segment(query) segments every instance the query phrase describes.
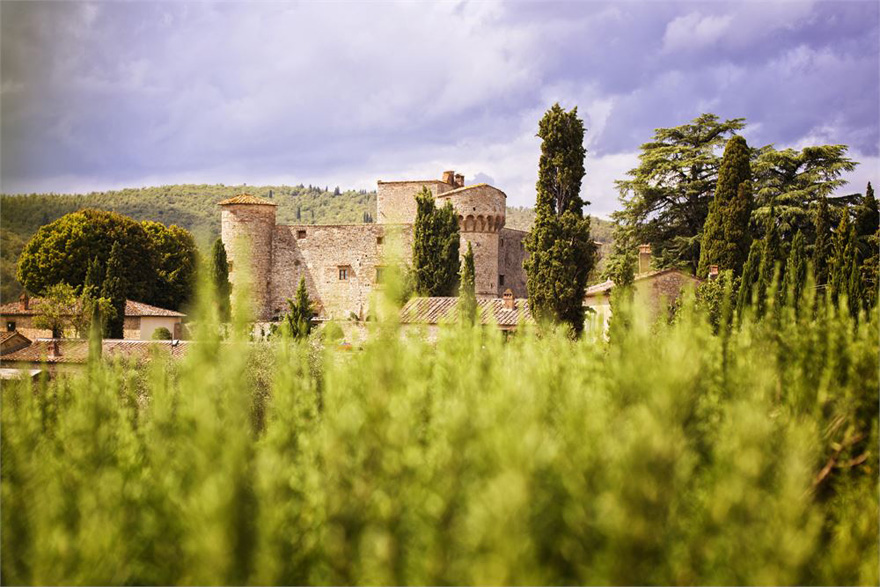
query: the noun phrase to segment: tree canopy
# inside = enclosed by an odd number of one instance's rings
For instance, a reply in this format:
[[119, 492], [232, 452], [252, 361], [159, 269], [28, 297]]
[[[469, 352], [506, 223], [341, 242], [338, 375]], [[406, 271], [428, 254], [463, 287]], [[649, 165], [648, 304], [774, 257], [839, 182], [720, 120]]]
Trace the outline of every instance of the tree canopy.
[[449, 201], [441, 208], [437, 208], [434, 198], [429, 190], [424, 188], [416, 195], [417, 209], [413, 230], [412, 269], [415, 291], [421, 296], [451, 296], [455, 294], [458, 280], [459, 268], [459, 253], [460, 241], [458, 219], [456, 212]]

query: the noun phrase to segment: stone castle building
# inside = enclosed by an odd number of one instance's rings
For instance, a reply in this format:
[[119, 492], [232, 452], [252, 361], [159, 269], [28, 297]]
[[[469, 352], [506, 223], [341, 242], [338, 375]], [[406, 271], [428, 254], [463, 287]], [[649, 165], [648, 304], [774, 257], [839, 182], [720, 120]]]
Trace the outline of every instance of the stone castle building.
[[522, 243], [527, 232], [505, 228], [506, 196], [501, 190], [486, 184], [466, 186], [462, 175], [447, 170], [439, 180], [409, 181], [379, 181], [377, 189], [377, 215], [375, 224], [317, 225], [277, 225], [276, 204], [245, 194], [221, 202], [221, 237], [227, 252], [233, 286], [248, 277], [254, 314], [260, 320], [271, 320], [287, 311], [286, 299], [293, 299], [301, 277], [305, 278], [309, 294], [322, 317], [344, 319], [353, 316], [364, 319], [369, 308], [370, 295], [382, 280], [383, 268], [392, 262], [396, 246], [398, 258], [410, 263], [416, 204], [414, 196], [424, 187], [429, 188], [439, 207], [450, 202], [458, 214], [462, 256], [471, 242], [475, 260], [475, 284], [478, 298], [498, 298], [509, 288], [516, 297], [526, 297], [526, 276], [522, 266], [526, 254]]

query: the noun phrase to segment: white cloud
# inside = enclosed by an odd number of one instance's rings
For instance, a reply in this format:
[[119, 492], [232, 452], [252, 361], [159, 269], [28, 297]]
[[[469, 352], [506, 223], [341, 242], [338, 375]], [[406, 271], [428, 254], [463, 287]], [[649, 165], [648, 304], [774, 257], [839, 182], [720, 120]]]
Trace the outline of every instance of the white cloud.
[[713, 45], [727, 32], [734, 18], [729, 15], [720, 16], [710, 15], [704, 16], [696, 12], [675, 18], [667, 26], [663, 40], [663, 51], [672, 51], [698, 49]]

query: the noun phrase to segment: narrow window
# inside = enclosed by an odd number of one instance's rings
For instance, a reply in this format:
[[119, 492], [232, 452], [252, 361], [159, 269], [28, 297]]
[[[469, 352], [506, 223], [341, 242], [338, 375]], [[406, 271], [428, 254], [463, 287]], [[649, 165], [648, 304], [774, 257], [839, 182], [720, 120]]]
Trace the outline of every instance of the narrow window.
[[376, 267], [376, 276], [375, 283], [379, 284], [384, 282], [384, 276], [385, 268], [383, 267]]
[[346, 267], [339, 267], [339, 280], [348, 280], [348, 268]]
[[8, 321], [7, 324], [7, 332], [14, 332], [16, 329], [16, 322], [14, 321]]
[[505, 275], [501, 274], [499, 276], [499, 286], [504, 286], [504, 276]]
[[382, 245], [384, 240], [385, 239], [381, 236], [378, 236], [376, 240], [377, 244], [378, 245]]
[[306, 238], [306, 230], [297, 230], [297, 239], [302, 239]]

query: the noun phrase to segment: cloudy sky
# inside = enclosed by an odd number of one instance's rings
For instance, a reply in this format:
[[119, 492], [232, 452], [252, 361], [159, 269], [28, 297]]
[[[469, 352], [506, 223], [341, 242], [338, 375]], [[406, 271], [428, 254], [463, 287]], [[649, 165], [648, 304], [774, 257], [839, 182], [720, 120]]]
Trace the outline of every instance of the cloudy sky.
[[0, 123], [2, 127], [0, 190], [7, 193], [42, 191], [70, 192], [179, 183], [312, 184], [373, 189], [377, 179], [431, 178], [450, 168], [465, 174], [469, 182], [489, 181], [507, 193], [509, 205], [532, 205], [540, 144], [535, 135], [541, 114], [555, 102], [577, 108], [588, 129], [585, 192], [593, 213], [604, 216], [618, 206], [614, 182], [635, 164], [639, 145], [649, 139], [654, 128], [682, 124], [703, 112], [748, 119], [744, 134], [751, 145], [801, 146], [844, 142], [860, 165], [845, 191], [860, 191], [880, 173], [880, 5], [876, 2], [491, 2], [258, 2], [4, 2], [0, 3]]

